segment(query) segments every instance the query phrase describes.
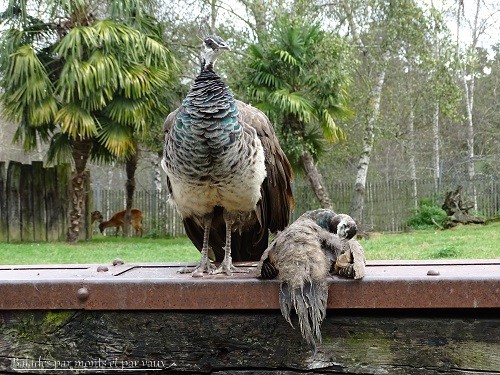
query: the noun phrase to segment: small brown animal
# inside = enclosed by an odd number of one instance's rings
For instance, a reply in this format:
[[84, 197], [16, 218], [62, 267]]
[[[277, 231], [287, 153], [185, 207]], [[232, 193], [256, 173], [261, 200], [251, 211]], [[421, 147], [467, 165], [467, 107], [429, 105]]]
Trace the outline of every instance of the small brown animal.
[[[123, 210], [112, 215], [112, 217], [107, 221], [103, 221], [103, 217], [101, 213], [97, 211], [92, 212], [92, 222], [96, 221], [96, 220], [100, 222], [99, 226], [99, 230], [103, 233], [106, 228], [111, 227], [115, 227], [116, 229], [115, 236], [117, 236], [120, 228], [123, 230], [125, 219], [126, 210]], [[142, 238], [143, 230], [142, 225], [143, 213], [138, 209], [133, 208], [131, 211], [131, 220], [130, 224], [135, 230], [137, 235], [139, 232]]]
[[103, 216], [100, 211], [93, 211], [91, 214], [91, 223], [92, 225], [95, 221], [99, 221], [97, 222], [102, 223], [104, 219]]

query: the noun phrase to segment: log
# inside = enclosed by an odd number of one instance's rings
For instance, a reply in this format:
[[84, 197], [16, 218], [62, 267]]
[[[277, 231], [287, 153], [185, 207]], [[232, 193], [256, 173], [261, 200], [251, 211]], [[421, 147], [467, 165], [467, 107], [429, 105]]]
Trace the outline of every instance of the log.
[[461, 374], [500, 374], [500, 319], [484, 311], [469, 312], [441, 311], [432, 314], [420, 311], [405, 313], [396, 310], [386, 311], [360, 311], [330, 310], [322, 327], [323, 341], [315, 356], [304, 343], [297, 329], [291, 329], [278, 311], [237, 312], [231, 311], [45, 311], [0, 312], [0, 372], [14, 372], [56, 374], [72, 369], [75, 373], [79, 370], [135, 370], [139, 373], [160, 368], [165, 373], [270, 374], [278, 371], [293, 374], [313, 370], [317, 373], [368, 374]]
[[469, 210], [473, 208], [473, 204], [470, 202], [462, 200], [462, 186], [458, 186], [455, 191], [448, 191], [445, 196], [445, 199], [442, 208], [447, 214], [448, 218], [444, 223], [444, 228], [451, 228], [459, 224], [484, 224], [485, 220], [469, 213]]

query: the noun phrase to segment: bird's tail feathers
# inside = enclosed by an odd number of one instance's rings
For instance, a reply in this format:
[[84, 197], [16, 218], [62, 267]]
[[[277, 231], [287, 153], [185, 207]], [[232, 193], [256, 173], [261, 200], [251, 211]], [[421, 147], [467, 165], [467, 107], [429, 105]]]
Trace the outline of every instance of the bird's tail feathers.
[[313, 353], [316, 353], [316, 344], [322, 341], [320, 326], [326, 315], [326, 308], [328, 292], [326, 284], [314, 283], [310, 281], [306, 281], [300, 288], [291, 288], [289, 284], [285, 282], [282, 283], [280, 293], [280, 307], [282, 314], [287, 322], [294, 328], [291, 317], [291, 310], [294, 309], [298, 317], [300, 330], [303, 337], [311, 347]]

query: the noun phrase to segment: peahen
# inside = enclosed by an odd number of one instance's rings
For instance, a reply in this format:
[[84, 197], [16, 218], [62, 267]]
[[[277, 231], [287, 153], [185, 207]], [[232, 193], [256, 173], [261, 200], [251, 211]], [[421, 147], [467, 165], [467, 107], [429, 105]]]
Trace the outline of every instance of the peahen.
[[[188, 236], [201, 253], [201, 263], [192, 271], [192, 276], [200, 276], [204, 273], [223, 273], [230, 275], [236, 270], [231, 261], [257, 261], [268, 246], [269, 231], [276, 232], [287, 227], [293, 203], [291, 167], [279, 144], [272, 125], [266, 116], [259, 110], [235, 99], [230, 89], [214, 71], [215, 62], [221, 53], [230, 49], [228, 45], [220, 36], [204, 34], [201, 51], [202, 61], [201, 70], [180, 107], [169, 115], [164, 123], [165, 142], [162, 166], [167, 175], [167, 183], [170, 197], [181, 217]], [[221, 264], [217, 269], [210, 261], [209, 256]]]
[[328, 278], [330, 273], [336, 273], [342, 276], [359, 279], [364, 277], [365, 261], [364, 253], [360, 244], [353, 238], [357, 231], [356, 223], [350, 216], [343, 214], [338, 214], [326, 208], [307, 212], [302, 215], [275, 238], [263, 254], [257, 268], [257, 275], [267, 279], [278, 278], [281, 282], [279, 297], [281, 311], [286, 320], [293, 326], [290, 313], [293, 308], [297, 314], [300, 328], [303, 337], [315, 352], [317, 342], [321, 342], [320, 326], [326, 315], [326, 309], [328, 294]]

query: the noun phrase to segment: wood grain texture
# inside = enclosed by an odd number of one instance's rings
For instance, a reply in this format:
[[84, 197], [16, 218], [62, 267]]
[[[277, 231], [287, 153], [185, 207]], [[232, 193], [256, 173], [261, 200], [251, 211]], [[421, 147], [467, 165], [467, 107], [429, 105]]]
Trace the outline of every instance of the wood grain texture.
[[56, 374], [63, 368], [83, 368], [94, 371], [98, 368], [107, 368], [116, 372], [120, 367], [133, 373], [146, 373], [148, 369], [163, 369], [155, 373], [270, 374], [329, 373], [356, 374], [500, 374], [500, 321], [497, 309], [484, 310], [415, 310], [403, 313], [397, 310], [330, 310], [322, 327], [323, 343], [319, 346], [317, 355], [313, 357], [297, 330], [290, 327], [278, 311], [97, 311], [0, 311], [0, 373], [14, 372]]

